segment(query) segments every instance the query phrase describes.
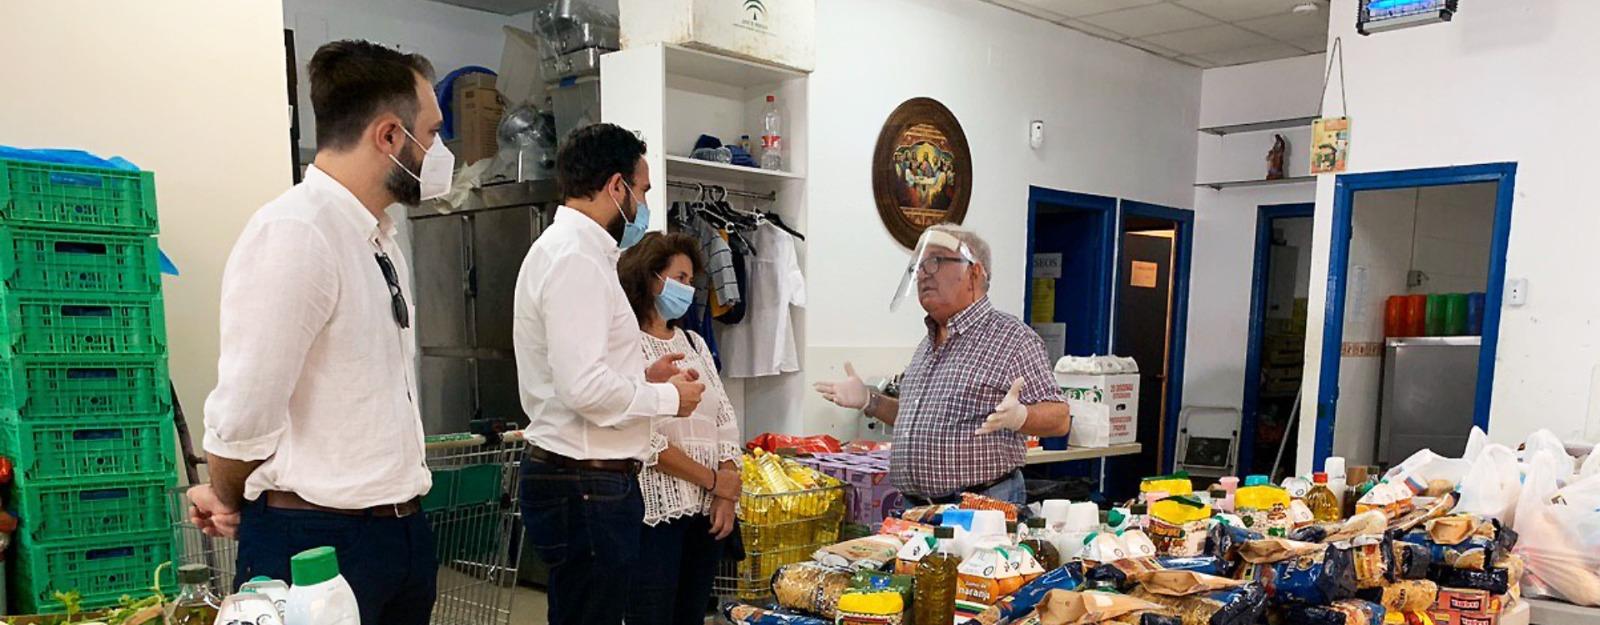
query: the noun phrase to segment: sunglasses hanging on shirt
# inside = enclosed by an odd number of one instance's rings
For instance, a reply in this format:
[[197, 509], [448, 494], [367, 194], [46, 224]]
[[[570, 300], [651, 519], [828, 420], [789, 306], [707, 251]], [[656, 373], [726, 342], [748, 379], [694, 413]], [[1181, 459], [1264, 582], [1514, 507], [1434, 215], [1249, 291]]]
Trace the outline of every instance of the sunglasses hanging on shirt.
[[395, 322], [402, 330], [410, 327], [409, 312], [399, 281], [398, 275], [389, 257], [384, 252], [376, 252], [375, 256], [377, 263], [386, 282], [391, 296], [391, 307]]

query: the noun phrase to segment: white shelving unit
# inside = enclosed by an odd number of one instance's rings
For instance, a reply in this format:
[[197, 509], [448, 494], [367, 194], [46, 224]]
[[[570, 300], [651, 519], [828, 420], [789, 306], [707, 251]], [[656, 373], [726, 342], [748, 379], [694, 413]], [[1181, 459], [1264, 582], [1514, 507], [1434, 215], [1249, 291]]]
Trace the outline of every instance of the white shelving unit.
[[[689, 192], [667, 188], [667, 180], [720, 186], [773, 196], [773, 202], [732, 199], [736, 207], [775, 212], [791, 227], [806, 232], [807, 73], [668, 44], [654, 44], [621, 50], [602, 57], [602, 120], [639, 132], [650, 147], [646, 157], [654, 187], [646, 196], [653, 209], [651, 229], [664, 229], [672, 199], [686, 197]], [[725, 381], [748, 435], [763, 432], [808, 433], [800, 408], [806, 391], [801, 372], [769, 377]], [[784, 170], [773, 171], [691, 159], [688, 155], [701, 135], [713, 135], [726, 144], [736, 143], [742, 135], [749, 135], [756, 146], [753, 157], [760, 160], [760, 126], [768, 95], [775, 95], [784, 112]], [[793, 317], [804, 369], [805, 310], [797, 308]], [[805, 242], [795, 241], [802, 269], [806, 264]]]

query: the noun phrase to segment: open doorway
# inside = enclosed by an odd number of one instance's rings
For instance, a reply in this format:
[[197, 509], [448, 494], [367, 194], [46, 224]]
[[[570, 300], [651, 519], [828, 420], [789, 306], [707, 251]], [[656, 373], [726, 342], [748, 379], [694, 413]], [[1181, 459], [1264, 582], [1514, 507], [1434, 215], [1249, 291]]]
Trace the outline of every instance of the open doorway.
[[1273, 474], [1276, 467], [1295, 467], [1298, 420], [1292, 418], [1302, 384], [1310, 275], [1311, 246], [1314, 204], [1262, 205], [1258, 210], [1250, 321], [1241, 416], [1240, 474]]
[[1110, 310], [1113, 257], [1113, 240], [1116, 198], [1031, 187], [1030, 192], [1030, 234], [1025, 309], [1030, 323], [1044, 340], [1052, 361], [1061, 355], [1086, 356], [1107, 353], [1109, 344]]
[[1193, 212], [1124, 201], [1118, 234], [1119, 252], [1112, 353], [1133, 358], [1139, 364], [1138, 439], [1142, 446], [1139, 454], [1112, 460], [1107, 493], [1128, 494], [1134, 491], [1139, 477], [1165, 472], [1172, 464], [1181, 396], [1183, 348], [1185, 341], [1189, 265]]
[[1318, 468], [1329, 454], [1345, 456], [1350, 464], [1391, 465], [1426, 447], [1447, 456], [1460, 454], [1471, 426], [1487, 427], [1509, 234], [1515, 164], [1484, 165], [1339, 176], [1336, 184], [1329, 268], [1327, 318], [1325, 322], [1314, 460]]

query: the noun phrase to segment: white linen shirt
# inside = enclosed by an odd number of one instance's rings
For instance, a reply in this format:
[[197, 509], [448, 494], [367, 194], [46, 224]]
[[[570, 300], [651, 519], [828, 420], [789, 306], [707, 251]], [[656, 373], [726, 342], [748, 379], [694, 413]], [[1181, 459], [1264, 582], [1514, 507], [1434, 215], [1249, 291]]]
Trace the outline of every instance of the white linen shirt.
[[395, 239], [395, 224], [386, 217], [379, 221], [338, 181], [311, 165], [303, 181], [256, 212], [234, 246], [223, 275], [220, 312], [221, 338], [217, 385], [206, 401], [204, 449], [221, 457], [245, 461], [264, 460], [245, 482], [245, 499], [256, 500], [263, 491], [289, 491], [316, 505], [349, 510], [406, 502], [427, 492], [431, 485], [413, 376], [416, 356], [414, 331], [399, 328], [392, 314], [390, 291], [374, 255], [386, 252], [404, 285], [409, 284], [409, 267]]
[[651, 460], [660, 449], [652, 441], [651, 418], [677, 414], [679, 396], [673, 385], [644, 382], [645, 361], [641, 349], [639, 323], [620, 284], [616, 267], [620, 253], [615, 239], [592, 218], [562, 205], [551, 224], [533, 243], [520, 269], [514, 295], [513, 337], [522, 405], [530, 420], [525, 437], [535, 447], [575, 459], [626, 459]]
[[748, 279], [741, 287], [746, 296], [746, 315], [739, 324], [717, 326], [717, 335], [724, 375], [730, 378], [751, 378], [798, 372], [800, 365], [793, 321], [793, 308], [803, 308], [806, 304], [805, 280], [799, 265], [792, 236], [771, 224], [763, 223], [755, 230], [753, 245], [759, 253], [745, 257]]

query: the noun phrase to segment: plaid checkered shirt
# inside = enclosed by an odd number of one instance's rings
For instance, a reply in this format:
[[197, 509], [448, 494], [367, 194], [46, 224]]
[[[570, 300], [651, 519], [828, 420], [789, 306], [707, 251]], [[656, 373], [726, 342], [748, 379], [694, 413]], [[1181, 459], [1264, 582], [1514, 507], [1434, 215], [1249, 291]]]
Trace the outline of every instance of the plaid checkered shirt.
[[938, 323], [927, 318], [928, 335], [918, 347], [900, 383], [899, 410], [895, 421], [891, 462], [891, 481], [900, 492], [925, 498], [944, 497], [997, 479], [1024, 465], [1025, 435], [1007, 430], [980, 436], [974, 434], [1005, 396], [1015, 378], [1026, 380], [1019, 399], [1024, 405], [1063, 401], [1040, 336], [1014, 316], [995, 310], [987, 296], [951, 318], [943, 345], [933, 345]]

